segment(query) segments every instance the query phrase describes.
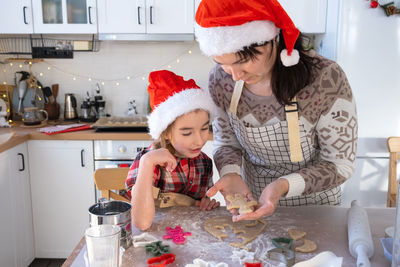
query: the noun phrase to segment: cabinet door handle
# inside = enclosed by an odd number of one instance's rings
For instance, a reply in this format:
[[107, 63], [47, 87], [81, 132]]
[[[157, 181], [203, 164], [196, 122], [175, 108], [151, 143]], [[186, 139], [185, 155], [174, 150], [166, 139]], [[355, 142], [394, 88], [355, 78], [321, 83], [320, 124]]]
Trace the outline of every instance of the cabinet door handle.
[[93, 24], [91, 18], [91, 11], [92, 7], [90, 5], [88, 8], [89, 22], [89, 24]]
[[22, 162], [22, 168], [18, 170], [20, 171], [24, 171], [25, 170], [24, 155], [21, 153], [16, 154], [19, 156], [21, 156]]
[[26, 12], [27, 6], [24, 6], [23, 9], [23, 13], [24, 23], [27, 24], [28, 24], [27, 20], [26, 19]]
[[81, 166], [84, 167], [85, 167], [84, 160], [84, 151], [86, 150], [82, 149], [81, 152]]
[[137, 11], [138, 15], [137, 13], [138, 24], [141, 25], [140, 14], [140, 8], [142, 7], [138, 6], [137, 9]]
[[152, 13], [153, 7], [154, 6], [150, 6], [150, 24], [153, 24], [153, 18], [152, 20], [153, 17], [152, 15], [153, 11]]

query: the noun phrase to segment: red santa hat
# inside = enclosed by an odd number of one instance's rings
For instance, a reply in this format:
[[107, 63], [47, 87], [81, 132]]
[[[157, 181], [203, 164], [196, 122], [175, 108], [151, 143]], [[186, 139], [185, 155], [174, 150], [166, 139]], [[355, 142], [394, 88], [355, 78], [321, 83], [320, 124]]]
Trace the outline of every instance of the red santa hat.
[[193, 79], [187, 80], [185, 81], [182, 76], [179, 76], [170, 71], [164, 70], [150, 72], [148, 91], [150, 98], [150, 106], [152, 111], [148, 118], [149, 133], [154, 139], [158, 139], [162, 133], [170, 124], [174, 122], [176, 118], [189, 112], [198, 109], [202, 109], [210, 113], [210, 122], [214, 115], [214, 104], [208, 92], [198, 87]]
[[195, 27], [195, 34], [198, 42], [203, 53], [208, 56], [218, 56], [224, 54], [237, 52], [248, 46], [255, 43], [260, 45], [275, 38], [281, 29], [286, 47], [280, 54], [283, 65], [288, 66], [292, 66], [297, 64], [299, 60], [299, 55], [298, 51], [294, 49], [294, 45], [300, 33], [286, 12], [276, 0], [202, 0], [197, 10], [195, 18], [196, 22]]

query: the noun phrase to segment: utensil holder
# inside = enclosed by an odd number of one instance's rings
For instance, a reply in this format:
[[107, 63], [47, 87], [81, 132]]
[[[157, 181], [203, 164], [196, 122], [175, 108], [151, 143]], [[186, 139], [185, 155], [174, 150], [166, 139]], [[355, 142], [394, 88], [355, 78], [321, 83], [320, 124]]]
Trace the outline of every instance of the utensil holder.
[[60, 107], [58, 103], [54, 103], [55, 102], [51, 103], [47, 103], [44, 105], [44, 109], [47, 111], [48, 115], [48, 119], [51, 120], [57, 120], [59, 118], [60, 112]]

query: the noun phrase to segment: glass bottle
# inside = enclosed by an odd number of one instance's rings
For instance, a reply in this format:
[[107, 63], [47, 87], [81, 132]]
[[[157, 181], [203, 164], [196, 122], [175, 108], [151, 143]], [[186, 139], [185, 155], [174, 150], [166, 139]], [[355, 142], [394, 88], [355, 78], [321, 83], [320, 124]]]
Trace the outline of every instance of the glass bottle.
[[395, 231], [393, 241], [392, 260], [392, 267], [399, 267], [400, 265], [400, 206], [400, 187], [399, 185], [397, 189], [396, 204], [396, 212], [395, 227]]

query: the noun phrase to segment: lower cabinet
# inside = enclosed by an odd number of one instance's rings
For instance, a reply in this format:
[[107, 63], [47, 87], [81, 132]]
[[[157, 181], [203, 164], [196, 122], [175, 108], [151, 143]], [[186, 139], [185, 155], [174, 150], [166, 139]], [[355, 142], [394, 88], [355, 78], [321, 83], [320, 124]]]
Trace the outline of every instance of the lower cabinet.
[[0, 206], [2, 222], [0, 229], [0, 266], [4, 266], [13, 267], [13, 266], [24, 267], [28, 266], [34, 260], [34, 234], [33, 230], [31, 198], [29, 174], [29, 168], [27, 148], [27, 144], [23, 143], [7, 151], [0, 153]]
[[33, 140], [28, 142], [28, 148], [29, 152], [33, 218], [35, 241], [35, 258], [67, 258], [84, 235], [84, 231], [89, 225], [88, 208], [95, 203], [94, 183], [93, 176], [94, 172], [93, 159], [93, 141], [71, 141], [57, 140], [53, 141]]

